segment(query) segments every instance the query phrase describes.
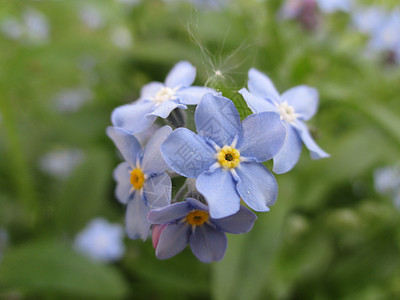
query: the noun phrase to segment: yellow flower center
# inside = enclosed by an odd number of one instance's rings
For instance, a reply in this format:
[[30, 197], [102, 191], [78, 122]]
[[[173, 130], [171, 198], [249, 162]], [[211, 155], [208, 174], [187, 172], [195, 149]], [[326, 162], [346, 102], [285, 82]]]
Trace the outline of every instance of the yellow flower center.
[[240, 153], [237, 149], [233, 148], [230, 146], [224, 146], [217, 155], [218, 162], [219, 162], [222, 167], [227, 169], [234, 168], [239, 165], [240, 161]]
[[133, 170], [132, 169], [131, 174], [130, 181], [134, 188], [137, 190], [141, 189], [143, 186], [145, 179], [144, 175], [141, 169], [138, 168]]
[[199, 210], [195, 210], [187, 214], [186, 219], [187, 223], [191, 224], [189, 225], [199, 226], [203, 225], [208, 219], [209, 217], [209, 213], [205, 211]]

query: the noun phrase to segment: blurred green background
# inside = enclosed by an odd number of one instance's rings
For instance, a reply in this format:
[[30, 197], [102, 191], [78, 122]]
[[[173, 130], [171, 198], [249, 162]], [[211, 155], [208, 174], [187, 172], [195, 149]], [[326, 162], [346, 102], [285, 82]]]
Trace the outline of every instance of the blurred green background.
[[[400, 213], [390, 197], [380, 195], [374, 190], [373, 173], [378, 167], [393, 165], [399, 161], [400, 143], [400, 65], [386, 65], [382, 57], [369, 58], [364, 54], [368, 38], [351, 27], [351, 15], [341, 12], [320, 16], [318, 27], [313, 31], [304, 30], [295, 20], [281, 20], [277, 17], [283, 1], [232, 0], [219, 9], [193, 6], [186, 2], [146, 0], [140, 1], [35, 1], [3, 0], [0, 4], [0, 21], [3, 25], [0, 40], [0, 226], [9, 235], [0, 242], [0, 299], [302, 299], [400, 299]], [[151, 243], [125, 239], [126, 251], [122, 259], [113, 263], [96, 262], [73, 249], [74, 238], [94, 217], [102, 217], [114, 223], [124, 224], [125, 208], [115, 199], [112, 172], [120, 161], [115, 147], [105, 134], [113, 108], [138, 99], [141, 86], [151, 81], [163, 81], [171, 67], [180, 60], [188, 60], [197, 67], [196, 85], [207, 84], [234, 100], [243, 117], [250, 112], [237, 91], [246, 85], [248, 68], [254, 67], [269, 75], [281, 92], [296, 85], [305, 84], [316, 87], [320, 93], [319, 113], [308, 123], [318, 144], [331, 154], [331, 158], [318, 161], [311, 160], [305, 148], [297, 166], [289, 173], [276, 176], [279, 186], [279, 199], [268, 213], [260, 214], [252, 231], [246, 235], [230, 236], [226, 257], [220, 262], [207, 265], [199, 262], [188, 249], [170, 260], [156, 260]], [[394, 7], [396, 0], [361, 2]], [[223, 76], [214, 75], [219, 69]]]

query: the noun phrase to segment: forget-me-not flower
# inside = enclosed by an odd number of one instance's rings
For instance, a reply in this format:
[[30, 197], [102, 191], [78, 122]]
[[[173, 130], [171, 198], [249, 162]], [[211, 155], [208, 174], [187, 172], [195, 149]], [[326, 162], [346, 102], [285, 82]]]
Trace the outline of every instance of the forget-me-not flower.
[[376, 29], [377, 30], [373, 31], [369, 45], [373, 50], [382, 51], [390, 51], [394, 53], [397, 61], [400, 61], [400, 9], [392, 11]]
[[282, 123], [286, 128], [286, 138], [283, 147], [273, 159], [274, 162], [273, 171], [279, 174], [287, 172], [292, 169], [298, 160], [302, 149], [302, 142], [310, 150], [312, 159], [318, 159], [330, 156], [318, 146], [313, 139], [304, 121], [310, 120], [317, 110], [318, 102], [318, 93], [316, 89], [304, 85], [295, 87], [288, 90], [281, 95], [278, 92], [270, 79], [265, 75], [253, 68], [249, 72], [248, 90], [244, 88], [239, 91], [242, 95], [251, 110], [255, 113], [270, 111], [279, 113]]
[[352, 19], [353, 23], [357, 30], [361, 32], [366, 34], [370, 34], [374, 32], [383, 23], [386, 18], [386, 13], [381, 7], [377, 6], [369, 6], [367, 7], [357, 7], [352, 14]]
[[172, 170], [188, 178], [196, 178], [196, 188], [205, 198], [210, 209], [211, 218], [222, 218], [236, 213], [240, 209], [240, 198], [251, 208], [257, 211], [269, 211], [268, 206], [273, 204], [277, 197], [277, 184], [273, 174], [261, 163], [272, 158], [282, 147], [285, 135], [285, 129], [281, 122], [278, 114], [273, 112], [266, 112], [249, 116], [241, 123], [239, 114], [231, 99], [211, 94], [206, 94], [197, 107], [195, 113], [195, 122], [198, 135], [185, 128], [178, 128], [168, 137], [161, 147], [162, 155]]
[[75, 168], [83, 162], [85, 158], [85, 154], [82, 150], [75, 148], [63, 148], [61, 149], [55, 150], [47, 153], [40, 158], [39, 162], [39, 166], [41, 170], [51, 175], [61, 179], [65, 179], [73, 172]]
[[378, 193], [392, 197], [393, 200], [396, 207], [400, 208], [400, 168], [397, 166], [388, 166], [386, 167], [382, 167], [375, 170], [374, 175], [374, 183], [375, 189]]
[[167, 259], [179, 253], [189, 244], [194, 255], [201, 261], [206, 263], [221, 260], [225, 254], [227, 243], [226, 232], [235, 234], [246, 233], [251, 230], [257, 217], [249, 210], [242, 206], [234, 215], [219, 219], [215, 219], [211, 217], [207, 206], [191, 197], [182, 202], [173, 204], [164, 208], [150, 211], [148, 215], [149, 221], [153, 224], [153, 245], [156, 250], [156, 256], [160, 259]]
[[118, 260], [122, 257], [125, 251], [125, 247], [123, 243], [123, 227], [117, 224], [111, 224], [106, 220], [102, 218], [96, 218], [89, 223], [86, 228], [77, 235], [74, 242], [74, 245], [77, 250], [87, 255], [95, 260], [106, 262]]
[[316, 0], [321, 11], [328, 14], [333, 13], [337, 11], [340, 11], [349, 12], [351, 8], [352, 2], [351, 0]]
[[131, 134], [120, 128], [114, 127], [108, 127], [107, 132], [108, 136], [112, 139], [126, 161], [117, 166], [114, 172], [114, 179], [117, 181], [116, 194], [117, 199], [123, 204], [127, 204], [126, 221], [126, 227], [128, 236], [133, 239], [141, 238], [144, 240], [148, 237], [150, 226], [146, 217], [151, 208], [155, 208], [164, 207], [170, 203], [171, 191], [171, 178], [164, 172], [168, 167], [161, 155], [160, 150], [160, 146], [170, 134], [172, 130], [169, 126], [165, 126], [156, 131], [143, 150], [137, 139]]
[[118, 107], [114, 110], [111, 117], [113, 125], [124, 129], [132, 133], [136, 133], [144, 130], [150, 126], [158, 117], [167, 118], [172, 111], [176, 108], [186, 109], [188, 105], [197, 105], [200, 101], [204, 94], [215, 91], [206, 87], [191, 86], [195, 79], [197, 69], [188, 62], [182, 61], [175, 65], [166, 78], [165, 83], [156, 82], [152, 82], [146, 85], [142, 88], [140, 97], [136, 102]]

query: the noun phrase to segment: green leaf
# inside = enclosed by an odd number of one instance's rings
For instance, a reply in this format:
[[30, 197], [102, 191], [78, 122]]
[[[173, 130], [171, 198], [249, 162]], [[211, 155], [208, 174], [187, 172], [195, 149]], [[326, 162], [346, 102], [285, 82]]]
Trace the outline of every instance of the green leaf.
[[127, 286], [120, 274], [112, 266], [94, 262], [80, 255], [68, 246], [50, 241], [27, 243], [22, 246], [9, 249], [5, 255], [0, 268], [0, 284], [7, 289], [12, 290], [16, 290], [29, 295], [35, 294], [46, 295], [52, 294], [59, 295], [73, 295], [86, 297], [114, 299], [123, 297], [127, 291]]

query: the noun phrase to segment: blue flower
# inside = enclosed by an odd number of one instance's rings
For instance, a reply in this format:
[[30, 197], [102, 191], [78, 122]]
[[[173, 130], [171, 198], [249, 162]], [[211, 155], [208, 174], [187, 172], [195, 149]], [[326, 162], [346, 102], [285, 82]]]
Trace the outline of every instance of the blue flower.
[[380, 194], [390, 196], [393, 200], [394, 203], [397, 208], [400, 208], [400, 170], [399, 166], [389, 166], [385, 167], [381, 167], [374, 171], [374, 182], [375, 190]]
[[373, 50], [384, 51], [391, 51], [395, 54], [397, 61], [400, 61], [400, 10], [398, 9], [391, 12], [376, 29], [372, 34], [371, 40], [369, 45]]
[[225, 232], [237, 234], [249, 232], [253, 226], [257, 217], [249, 210], [242, 206], [236, 214], [222, 219], [215, 219], [211, 217], [207, 206], [200, 202], [189, 197], [185, 202], [176, 203], [170, 206], [161, 209], [149, 211], [148, 218], [151, 223], [155, 225], [153, 231], [153, 244], [156, 250], [156, 256], [160, 259], [167, 259], [179, 253], [189, 244], [194, 255], [201, 261], [206, 263], [221, 260], [225, 253], [227, 245], [227, 240]]
[[172, 170], [188, 178], [196, 178], [196, 188], [205, 198], [210, 208], [211, 218], [222, 218], [236, 213], [240, 207], [240, 197], [255, 211], [269, 211], [268, 206], [273, 204], [277, 197], [277, 184], [273, 175], [261, 162], [268, 160], [278, 153], [283, 144], [285, 133], [285, 127], [281, 124], [278, 113], [268, 112], [249, 116], [241, 123], [239, 115], [232, 101], [224, 97], [208, 94], [202, 99], [195, 112], [195, 121], [198, 135], [185, 128], [178, 128], [168, 137], [161, 147], [162, 155]]
[[249, 70], [249, 79], [248, 86], [249, 90], [243, 89], [239, 91], [242, 95], [250, 108], [254, 113], [259, 113], [267, 111], [279, 113], [282, 123], [286, 126], [287, 135], [283, 147], [273, 159], [274, 163], [273, 171], [279, 174], [287, 172], [292, 169], [299, 159], [302, 147], [302, 143], [310, 150], [312, 159], [318, 159], [330, 156], [320, 148], [315, 142], [311, 136], [306, 125], [303, 121], [309, 120], [316, 113], [318, 104], [318, 93], [316, 89], [304, 85], [295, 87], [288, 90], [281, 95], [277, 91], [271, 80], [265, 75], [255, 69]]
[[160, 146], [171, 132], [172, 130], [169, 126], [165, 126], [156, 131], [143, 150], [135, 137], [129, 133], [120, 128], [114, 127], [108, 127], [107, 132], [108, 136], [112, 139], [126, 161], [117, 166], [114, 172], [114, 177], [117, 182], [116, 193], [117, 198], [122, 204], [127, 204], [126, 223], [126, 227], [128, 236], [133, 239], [141, 238], [144, 240], [149, 236], [150, 226], [146, 217], [151, 208], [164, 207], [170, 203], [171, 179], [165, 172], [168, 167], [161, 156], [160, 150]]
[[349, 12], [352, 4], [352, 0], [317, 0], [318, 5], [321, 11], [328, 14], [333, 13], [340, 10], [345, 12]]
[[197, 105], [205, 93], [216, 92], [211, 89], [203, 87], [191, 86], [195, 79], [196, 73], [196, 69], [189, 62], [183, 61], [175, 65], [168, 75], [164, 83], [156, 82], [152, 82], [144, 86], [141, 91], [141, 96], [136, 102], [118, 107], [114, 110], [111, 117], [113, 125], [124, 129], [132, 133], [140, 132], [146, 129], [155, 121], [157, 117], [166, 118], [176, 108], [186, 109], [188, 105]]
[[363, 33], [368, 34], [372, 33], [379, 28], [386, 18], [386, 13], [381, 7], [377, 6], [371, 6], [367, 7], [361, 7], [354, 10], [352, 18], [354, 25], [356, 29]]
[[117, 260], [122, 257], [125, 251], [125, 247], [123, 243], [123, 230], [121, 226], [117, 224], [110, 224], [106, 219], [98, 218], [91, 221], [85, 229], [76, 236], [74, 245], [77, 250], [87, 255], [95, 260], [106, 262]]

